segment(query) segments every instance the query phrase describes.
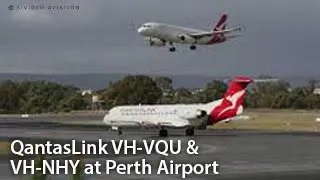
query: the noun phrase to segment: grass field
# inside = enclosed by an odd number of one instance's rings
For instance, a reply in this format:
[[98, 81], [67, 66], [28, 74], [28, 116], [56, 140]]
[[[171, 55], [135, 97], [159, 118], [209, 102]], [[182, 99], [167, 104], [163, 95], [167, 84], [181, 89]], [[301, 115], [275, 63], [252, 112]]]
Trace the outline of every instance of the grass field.
[[315, 119], [319, 117], [320, 119], [320, 112], [316, 111], [302, 111], [286, 110], [282, 111], [276, 110], [267, 110], [263, 111], [262, 110], [258, 111], [251, 111], [244, 114], [250, 116], [250, 120], [243, 120], [235, 121], [228, 123], [221, 123], [214, 126], [213, 128], [239, 129], [252, 129], [273, 130], [277, 130], [292, 131], [290, 130], [299, 131], [303, 131], [320, 132], [320, 122], [316, 122]]
[[10, 143], [8, 142], [0, 142], [0, 155], [7, 155], [9, 153], [10, 149]]

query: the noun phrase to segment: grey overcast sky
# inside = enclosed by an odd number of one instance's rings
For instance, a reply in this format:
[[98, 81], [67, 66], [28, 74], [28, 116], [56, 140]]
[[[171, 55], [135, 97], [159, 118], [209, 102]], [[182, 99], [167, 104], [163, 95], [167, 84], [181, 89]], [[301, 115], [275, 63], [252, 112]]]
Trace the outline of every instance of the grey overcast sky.
[[[279, 76], [290, 76], [294, 75], [313, 76], [319, 75], [320, 61], [319, 57], [320, 49], [320, 20], [320, 0], [192, 0], [33, 0], [1, 0], [0, 5], [0, 73], [16, 72], [27, 73], [138, 73], [175, 74], [192, 74], [211, 76], [224, 76], [268, 74]], [[169, 53], [167, 47], [149, 47], [137, 33], [132, 25], [137, 26], [147, 21], [155, 21], [187, 26], [203, 29], [211, 29], [222, 12], [227, 12], [229, 16], [229, 26], [241, 24], [246, 27], [242, 37], [220, 45], [198, 47], [197, 51], [191, 52], [187, 46], [178, 46], [177, 53]], [[80, 10], [9, 10], [8, 6], [39, 5], [66, 5], [75, 4], [80, 6]]]

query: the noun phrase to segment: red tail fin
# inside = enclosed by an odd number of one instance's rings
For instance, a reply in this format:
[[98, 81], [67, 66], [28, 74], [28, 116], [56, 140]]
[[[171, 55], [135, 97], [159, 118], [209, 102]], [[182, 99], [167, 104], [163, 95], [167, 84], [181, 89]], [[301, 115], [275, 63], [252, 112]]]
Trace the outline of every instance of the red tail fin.
[[236, 77], [231, 83], [228, 90], [224, 96], [221, 102], [221, 104], [216, 107], [211, 111], [210, 116], [209, 123], [212, 124], [219, 122], [219, 121], [233, 117], [239, 114], [239, 110], [242, 110], [242, 104], [244, 100], [246, 91], [246, 87], [254, 80], [248, 77]]
[[[228, 14], [222, 14], [220, 18], [220, 19], [216, 25], [213, 29], [213, 31], [221, 31], [226, 29], [227, 15]], [[206, 44], [214, 44], [221, 43], [226, 41], [226, 38], [223, 33], [215, 33], [212, 37], [212, 39]]]
[[227, 18], [227, 14], [222, 14], [219, 21], [218, 22], [214, 28], [213, 31], [220, 31], [225, 29], [226, 27]]

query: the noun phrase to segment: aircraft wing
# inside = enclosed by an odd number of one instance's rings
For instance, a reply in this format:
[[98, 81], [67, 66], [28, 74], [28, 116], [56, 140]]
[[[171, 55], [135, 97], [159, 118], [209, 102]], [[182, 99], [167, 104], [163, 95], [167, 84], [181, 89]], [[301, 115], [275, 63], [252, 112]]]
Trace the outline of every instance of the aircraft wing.
[[242, 29], [239, 27], [235, 28], [232, 28], [224, 30], [216, 31], [207, 32], [191, 33], [189, 34], [190, 36], [195, 38], [199, 38], [207, 36], [211, 36], [215, 34], [225, 34], [236, 31], [240, 31]]

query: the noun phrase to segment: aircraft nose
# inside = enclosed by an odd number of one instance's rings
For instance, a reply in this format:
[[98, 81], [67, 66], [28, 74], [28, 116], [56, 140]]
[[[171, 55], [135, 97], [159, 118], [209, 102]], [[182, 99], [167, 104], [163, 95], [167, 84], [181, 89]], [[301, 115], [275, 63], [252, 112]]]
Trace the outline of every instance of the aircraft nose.
[[144, 32], [144, 28], [142, 27], [141, 27], [136, 31], [140, 34], [142, 34]]
[[140, 35], [142, 31], [142, 30], [141, 26], [140, 28], [137, 29], [137, 31]]

